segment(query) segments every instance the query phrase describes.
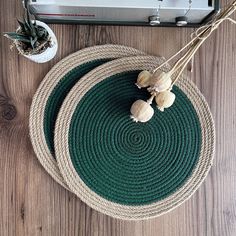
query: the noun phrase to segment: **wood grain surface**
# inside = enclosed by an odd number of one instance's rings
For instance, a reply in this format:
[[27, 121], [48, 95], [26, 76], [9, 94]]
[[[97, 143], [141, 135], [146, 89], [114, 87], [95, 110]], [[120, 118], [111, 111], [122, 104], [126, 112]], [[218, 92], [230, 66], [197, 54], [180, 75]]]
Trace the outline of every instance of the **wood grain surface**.
[[[28, 122], [30, 105], [34, 94], [40, 82], [53, 65], [66, 56], [82, 48], [95, 45], [110, 43], [128, 45], [154, 55], [170, 56], [187, 43], [193, 29], [179, 28], [153, 28], [147, 27], [68, 25], [51, 25], [59, 41], [59, 49], [56, 57], [48, 63], [42, 65], [34, 63], [18, 55], [16, 51], [9, 51], [9, 41], [1, 36], [0, 41], [0, 198], [0, 236], [34, 236], [38, 235], [49, 236], [87, 236], [91, 235], [104, 236], [227, 236], [236, 236], [236, 39], [236, 27], [229, 23], [224, 23], [200, 49], [195, 58], [193, 74], [188, 72], [191, 79], [195, 82], [207, 99], [214, 117], [217, 135], [216, 152], [214, 164], [205, 182], [190, 200], [170, 213], [152, 220], [133, 222], [129, 222], [113, 219], [89, 208], [74, 195], [64, 189], [51, 178], [40, 165], [33, 151], [29, 138]], [[0, 0], [0, 32], [16, 30], [16, 17], [21, 17], [22, 11], [20, 0]], [[230, 1], [222, 1], [223, 6]]]

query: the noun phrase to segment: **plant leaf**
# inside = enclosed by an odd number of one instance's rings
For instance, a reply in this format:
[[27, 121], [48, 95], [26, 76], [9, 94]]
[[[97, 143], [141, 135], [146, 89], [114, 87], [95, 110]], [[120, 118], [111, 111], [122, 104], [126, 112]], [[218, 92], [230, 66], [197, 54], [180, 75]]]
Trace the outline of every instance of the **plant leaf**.
[[37, 43], [38, 38], [37, 37], [33, 38], [31, 37], [30, 39], [31, 45], [34, 50], [35, 46], [36, 41]]
[[23, 22], [21, 22], [18, 18], [17, 20], [22, 30], [25, 31], [25, 26]]
[[16, 40], [28, 43], [30, 43], [30, 39], [26, 36], [22, 34], [20, 34], [13, 32], [8, 32], [4, 33], [4, 36], [12, 40]]
[[36, 35], [36, 31], [33, 23], [32, 22], [31, 17], [30, 19], [30, 15], [29, 8], [28, 7], [26, 13], [27, 19], [27, 21], [30, 26], [31, 30], [31, 33], [34, 38]]
[[29, 9], [25, 10], [25, 13], [23, 17], [24, 23], [26, 26], [28, 30], [27, 35], [35, 37], [36, 36], [36, 32], [34, 26], [31, 21], [28, 10]]
[[33, 39], [31, 36], [30, 39], [31, 46], [34, 50], [34, 46]]
[[30, 32], [26, 24], [23, 22], [17, 19], [18, 22], [20, 26], [22, 33], [26, 34], [27, 35], [31, 34], [30, 33]]
[[23, 22], [25, 26], [27, 29], [28, 34], [32, 33], [31, 32], [31, 28], [27, 21], [25, 17], [23, 17], [23, 21], [25, 22]]

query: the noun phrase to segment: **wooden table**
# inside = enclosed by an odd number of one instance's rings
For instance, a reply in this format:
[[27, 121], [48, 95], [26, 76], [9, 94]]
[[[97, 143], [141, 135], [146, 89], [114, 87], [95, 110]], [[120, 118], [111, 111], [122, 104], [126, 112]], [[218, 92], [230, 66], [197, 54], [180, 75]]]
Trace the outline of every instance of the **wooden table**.
[[[42, 65], [33, 63], [17, 54], [15, 49], [12, 53], [9, 48], [9, 41], [1, 36], [0, 41], [0, 179], [0, 236], [34, 236], [38, 235], [53, 236], [95, 235], [106, 236], [120, 235], [131, 236], [209, 236], [236, 236], [236, 75], [236, 27], [229, 23], [224, 23], [201, 48], [195, 57], [193, 73], [188, 72], [190, 77], [197, 85], [205, 96], [209, 104], [215, 120], [217, 134], [216, 151], [214, 164], [205, 182], [190, 200], [170, 213], [152, 220], [135, 222], [127, 222], [114, 219], [92, 210], [71, 193], [65, 190], [46, 173], [37, 160], [30, 142], [28, 125], [30, 105], [34, 94], [40, 82], [53, 65], [64, 57], [82, 48], [90, 46], [109, 43], [126, 45], [134, 47], [154, 55], [170, 56], [188, 42], [192, 29], [180, 28], [159, 28], [141, 27], [107, 26], [51, 25], [59, 41], [59, 48], [56, 58], [50, 62]], [[1, 20], [0, 25], [0, 32], [16, 30], [16, 17], [21, 17], [22, 12], [21, 1], [1, 0], [0, 5]], [[221, 1], [225, 4], [230, 1]]]

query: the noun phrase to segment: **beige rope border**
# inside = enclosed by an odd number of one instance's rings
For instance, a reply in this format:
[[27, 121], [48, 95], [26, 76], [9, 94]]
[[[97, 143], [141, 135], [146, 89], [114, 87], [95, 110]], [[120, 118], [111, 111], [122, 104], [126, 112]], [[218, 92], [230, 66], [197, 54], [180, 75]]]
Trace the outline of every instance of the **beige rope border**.
[[131, 206], [123, 205], [106, 200], [87, 187], [76, 172], [69, 157], [68, 138], [69, 125], [76, 106], [84, 95], [95, 85], [109, 76], [126, 71], [135, 70], [153, 70], [160, 62], [160, 58], [148, 56], [137, 56], [134, 57], [118, 59], [98, 67], [90, 72], [78, 81], [66, 98], [62, 106], [56, 123], [55, 134], [55, 149], [59, 167], [62, 174], [70, 189], [84, 202], [91, 207], [103, 213], [116, 218], [128, 220], [139, 220], [151, 218], [161, 215], [173, 209], [181, 204], [189, 198], [198, 188], [205, 178], [212, 164], [214, 154], [215, 138], [215, 132], [214, 123], [208, 106], [203, 96], [195, 85], [188, 79], [182, 77], [176, 84], [188, 97], [191, 101], [197, 113], [201, 124], [202, 134], [202, 143], [199, 161], [196, 166], [191, 177], [186, 182], [183, 186], [170, 196], [158, 202], [142, 206]]
[[144, 53], [136, 49], [130, 47], [119, 45], [111, 45], [107, 44], [109, 45], [96, 46], [83, 49], [72, 54], [68, 56], [63, 59], [52, 68], [45, 77], [34, 95], [30, 111], [29, 126], [30, 136], [34, 151], [38, 159], [47, 172], [60, 184], [64, 187], [69, 190], [60, 172], [56, 161], [51, 154], [46, 142], [43, 126], [44, 118], [44, 111], [49, 97], [53, 90], [61, 79], [65, 75], [74, 68], [80, 65], [90, 61], [98, 59], [113, 58], [113, 59], [137, 55], [144, 55]]

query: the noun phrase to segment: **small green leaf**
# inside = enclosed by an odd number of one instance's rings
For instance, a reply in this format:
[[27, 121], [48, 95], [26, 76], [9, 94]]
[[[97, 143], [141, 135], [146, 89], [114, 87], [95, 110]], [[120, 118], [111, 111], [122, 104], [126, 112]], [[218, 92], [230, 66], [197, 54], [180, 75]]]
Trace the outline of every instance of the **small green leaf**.
[[27, 20], [27, 21], [30, 26], [31, 30], [32, 36], [36, 36], [33, 34], [36, 34], [34, 26], [30, 17], [30, 13], [28, 7], [26, 12]]
[[19, 24], [21, 29], [21, 33], [23, 33], [27, 35], [30, 33], [28, 28], [27, 27], [24, 23], [25, 22], [23, 22], [19, 20], [17, 20]]
[[30, 42], [31, 40], [31, 45], [34, 50], [35, 47], [35, 43], [36, 43], [38, 38], [37, 37], [33, 38], [31, 36]]
[[27, 29], [27, 32], [31, 33], [29, 32], [31, 32], [31, 28], [26, 19], [24, 18], [23, 17], [24, 24]]
[[32, 31], [30, 31], [32, 36], [35, 37], [36, 35], [36, 31], [33, 25], [32, 24], [31, 30]]
[[23, 16], [24, 22], [29, 31], [30, 32], [26, 34], [33, 36], [34, 38], [36, 35], [35, 27], [34, 26], [30, 18], [29, 12], [28, 8], [25, 12], [25, 15]]
[[23, 22], [21, 22], [18, 18], [17, 20], [18, 22], [21, 28], [21, 29], [25, 31], [25, 26]]
[[30, 40], [27, 36], [13, 32], [7, 32], [3, 35], [6, 37], [13, 40], [16, 40], [24, 42], [30, 43]]
[[30, 39], [31, 46], [34, 50], [34, 46], [33, 39], [31, 36]]

